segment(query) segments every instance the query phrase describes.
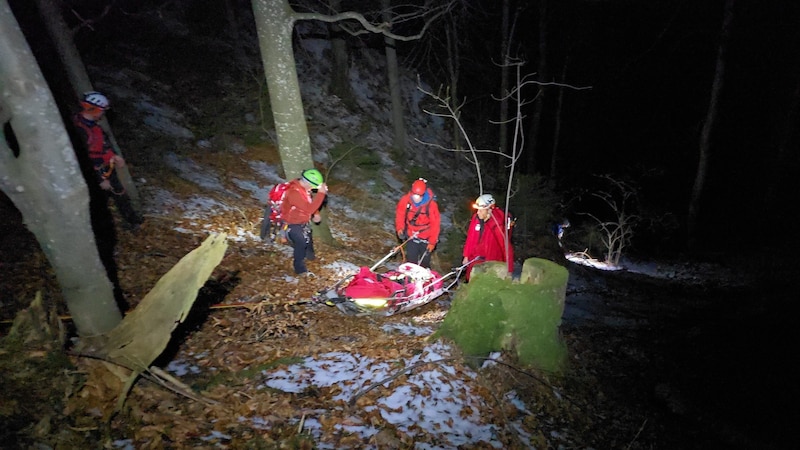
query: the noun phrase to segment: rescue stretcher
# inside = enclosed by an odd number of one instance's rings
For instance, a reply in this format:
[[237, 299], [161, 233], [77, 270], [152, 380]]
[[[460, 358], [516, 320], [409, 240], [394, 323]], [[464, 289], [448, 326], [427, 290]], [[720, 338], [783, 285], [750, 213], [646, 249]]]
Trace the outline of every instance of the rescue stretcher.
[[446, 274], [441, 275], [435, 271], [410, 262], [403, 263], [395, 270], [389, 270], [377, 274], [374, 270], [399, 250], [399, 246], [372, 267], [361, 267], [357, 273], [350, 274], [331, 287], [317, 292], [312, 298], [316, 302], [337, 308], [346, 315], [381, 315], [388, 316], [406, 312], [424, 305], [451, 291], [458, 282], [461, 274], [474, 260], [453, 269]]

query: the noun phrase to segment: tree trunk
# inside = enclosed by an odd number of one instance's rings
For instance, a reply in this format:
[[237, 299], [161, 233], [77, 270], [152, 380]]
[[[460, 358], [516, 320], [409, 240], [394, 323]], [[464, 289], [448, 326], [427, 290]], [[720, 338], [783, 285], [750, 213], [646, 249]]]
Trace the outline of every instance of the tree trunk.
[[[558, 150], [562, 120], [563, 100], [565, 89], [564, 87], [558, 87], [559, 90], [557, 100], [556, 109], [554, 115], [554, 119], [553, 142], [551, 155], [550, 174], [551, 183], [556, 183], [558, 172]], [[569, 57], [567, 57], [562, 68], [561, 79], [560, 77], [562, 83], [566, 83], [566, 76]]]
[[698, 236], [698, 219], [700, 212], [700, 203], [704, 188], [710, 154], [711, 134], [718, 112], [718, 103], [724, 80], [725, 70], [725, 55], [730, 36], [733, 17], [733, 10], [734, 0], [726, 0], [724, 7], [723, 20], [718, 48], [715, 73], [712, 85], [709, 105], [701, 133], [699, 144], [699, 159], [694, 184], [692, 189], [687, 220], [688, 244], [690, 249], [695, 248]]
[[[458, 26], [451, 23], [445, 23], [445, 31], [447, 43], [448, 55], [447, 61], [449, 78], [450, 79], [449, 86], [449, 97], [453, 100], [453, 104], [457, 105], [459, 101], [458, 92], [458, 86], [460, 67], [460, 52], [459, 50], [460, 42], [458, 38]], [[460, 149], [463, 147], [463, 137], [458, 127], [452, 126], [453, 140], [453, 148]], [[456, 153], [453, 153], [454, 160]], [[460, 121], [460, 116], [456, 118]]]
[[[241, 26], [237, 17], [236, 11], [238, 7], [238, 0], [224, 0], [225, 21], [227, 22], [226, 33], [230, 38], [232, 42], [238, 43], [242, 42], [242, 34], [240, 31]], [[246, 54], [244, 45], [235, 45], [233, 51], [235, 60], [237, 65], [243, 68], [249, 68], [250, 64]]]
[[[510, 41], [509, 18], [510, 0], [503, 0], [501, 26], [501, 47], [500, 52], [501, 64], [500, 97], [499, 126], [499, 146], [498, 151], [501, 153], [507, 153], [508, 137], [508, 101], [509, 79], [509, 49]], [[498, 154], [497, 170], [501, 180], [505, 178], [504, 158]]]
[[[391, 114], [394, 134], [393, 137], [393, 146], [395, 149], [405, 153], [405, 149], [406, 133], [404, 123], [404, 114], [403, 103], [399, 79], [399, 70], [397, 61], [396, 46], [396, 41], [388, 36], [384, 36], [385, 51], [387, 62], [387, 73], [391, 99]], [[383, 9], [383, 18], [386, 23], [391, 23], [391, 16], [389, 12], [390, 6], [390, 0], [382, 0], [381, 4]]]
[[[3, 133], [0, 140], [0, 187], [20, 211], [28, 229], [34, 234], [54, 271], [79, 334], [85, 336], [100, 334], [113, 329], [122, 319], [115, 300], [112, 285], [100, 260], [90, 223], [88, 189], [82, 177], [77, 160], [52, 95], [6, 0], [0, 0], [0, 100], [4, 114]], [[8, 144], [7, 129], [13, 133], [20, 148], [11, 149]]]
[[773, 217], [775, 223], [781, 223], [794, 217], [793, 208], [781, 207], [781, 193], [795, 191], [790, 175], [796, 169], [791, 158], [795, 154], [791, 144], [795, 141], [798, 125], [798, 114], [800, 107], [800, 79], [798, 79], [791, 101], [780, 139], [775, 152], [771, 159], [766, 179], [767, 179], [763, 205], [763, 217]]
[[[346, 106], [353, 107], [355, 104], [355, 99], [349, 81], [349, 61], [347, 47], [347, 43], [343, 36], [344, 33], [336, 23], [330, 24], [331, 36], [332, 63], [330, 89], [331, 93], [341, 99]], [[331, 9], [336, 12], [341, 11], [341, 0], [330, 0]]]
[[[314, 167], [309, 135], [303, 107], [293, 51], [292, 32], [295, 20], [295, 13], [286, 0], [253, 0], [252, 3], [258, 36], [278, 141], [278, 147], [285, 179], [289, 180], [299, 177], [303, 170]], [[328, 243], [334, 241], [327, 222], [327, 214], [323, 214], [323, 222], [314, 228], [317, 240]]]
[[300, 176], [303, 170], [313, 167], [313, 162], [309, 137], [296, 69], [296, 64], [293, 53], [292, 36], [295, 19], [294, 12], [286, 0], [253, 0], [252, 3], [262, 58], [276, 130], [279, 151], [285, 179], [289, 180]]
[[[64, 21], [58, 4], [53, 0], [34, 0], [46, 29], [58, 53], [75, 95], [76, 103], [82, 98], [83, 93], [94, 90], [92, 83], [72, 38], [73, 34]], [[134, 205], [138, 211], [139, 195], [127, 165], [117, 169], [118, 175]], [[106, 133], [110, 144], [113, 148], [115, 153], [124, 157], [107, 120], [104, 116], [99, 122], [100, 126]]]
[[[529, 134], [527, 139], [528, 145], [526, 172], [532, 174], [538, 170], [536, 159], [542, 147], [538, 145], [540, 140], [541, 132], [542, 113], [546, 96], [546, 90], [543, 86], [539, 86], [539, 91], [536, 97]], [[544, 82], [548, 81], [549, 76], [548, 72], [547, 55], [547, 0], [539, 0], [539, 59], [537, 72], [539, 81]]]

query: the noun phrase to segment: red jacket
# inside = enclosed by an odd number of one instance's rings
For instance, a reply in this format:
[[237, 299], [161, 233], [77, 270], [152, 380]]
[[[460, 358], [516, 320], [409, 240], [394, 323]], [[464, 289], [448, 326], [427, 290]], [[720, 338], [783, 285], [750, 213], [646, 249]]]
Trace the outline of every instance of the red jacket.
[[73, 116], [73, 121], [86, 143], [90, 160], [98, 176], [100, 182], [109, 176], [113, 167], [111, 161], [115, 154], [112, 148], [108, 142], [105, 134], [100, 126], [97, 122], [85, 118], [82, 114], [78, 113]]
[[310, 192], [304, 188], [299, 179], [295, 179], [289, 182], [281, 208], [281, 214], [283, 221], [289, 224], [307, 224], [311, 219], [312, 215], [316, 213], [321, 207], [325, 197], [325, 193], [318, 193], [312, 198]]
[[437, 244], [440, 232], [440, 213], [433, 192], [428, 188], [419, 205], [415, 205], [410, 192], [406, 194], [401, 198], [396, 207], [395, 230], [400, 234], [405, 233], [408, 237], [412, 236], [414, 232], [418, 233], [418, 238], [423, 239], [430, 243]]
[[[514, 261], [513, 254], [513, 248], [509, 242], [507, 246], [505, 244], [506, 240], [505, 235], [506, 225], [505, 214], [501, 209], [494, 207], [489, 217], [484, 223], [479, 219], [476, 212], [473, 216], [468, 229], [463, 255], [469, 260], [482, 255], [485, 259], [476, 263], [488, 261], [506, 261], [508, 265], [508, 271], [513, 272]], [[475, 262], [467, 268], [466, 274], [468, 279]]]

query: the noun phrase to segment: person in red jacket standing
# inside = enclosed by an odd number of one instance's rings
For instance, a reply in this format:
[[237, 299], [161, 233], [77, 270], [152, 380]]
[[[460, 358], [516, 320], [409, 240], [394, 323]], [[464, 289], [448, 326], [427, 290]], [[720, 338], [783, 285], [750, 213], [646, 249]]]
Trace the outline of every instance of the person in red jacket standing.
[[401, 198], [396, 207], [395, 227], [398, 238], [404, 242], [408, 240], [406, 251], [406, 261], [430, 268], [431, 255], [438, 241], [440, 230], [440, 214], [434, 193], [428, 188], [426, 179], [420, 178], [413, 183], [410, 191]]
[[83, 99], [80, 104], [82, 109], [73, 117], [73, 121], [87, 147], [89, 156], [99, 187], [114, 199], [117, 209], [126, 221], [129, 228], [135, 229], [144, 221], [134, 209], [127, 193], [117, 174], [117, 170], [125, 165], [123, 157], [115, 153], [110, 144], [105, 133], [98, 122], [110, 107], [110, 103], [107, 97], [101, 93], [93, 91], [85, 93]]
[[482, 258], [470, 264], [466, 271], [466, 278], [469, 279], [473, 266], [477, 263], [488, 261], [505, 261], [508, 265], [508, 272], [512, 273], [514, 268], [513, 249], [510, 242], [506, 237], [506, 230], [510, 228], [504, 213], [500, 208], [496, 208], [495, 201], [491, 194], [483, 194], [477, 198], [473, 206], [477, 211], [473, 216], [467, 231], [467, 236], [463, 252], [462, 265], [478, 257]]
[[[288, 225], [287, 236], [293, 248], [293, 267], [296, 274], [309, 273], [305, 263], [306, 259], [311, 260], [315, 259], [312, 236], [309, 221], [320, 222], [321, 218], [319, 212], [328, 190], [327, 186], [323, 182], [323, 175], [316, 168], [303, 171], [300, 177], [289, 182], [281, 208], [282, 219]], [[312, 199], [311, 190], [316, 189], [317, 193]]]

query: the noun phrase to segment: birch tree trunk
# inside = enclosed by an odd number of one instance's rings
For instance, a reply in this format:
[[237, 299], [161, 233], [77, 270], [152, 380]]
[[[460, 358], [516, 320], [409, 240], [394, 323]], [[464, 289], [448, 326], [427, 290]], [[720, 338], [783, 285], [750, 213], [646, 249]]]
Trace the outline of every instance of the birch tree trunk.
[[699, 144], [699, 154], [697, 170], [691, 194], [687, 219], [688, 245], [690, 249], [696, 247], [698, 235], [698, 219], [700, 212], [700, 204], [705, 184], [710, 154], [711, 138], [711, 133], [717, 119], [719, 98], [723, 86], [725, 71], [725, 56], [730, 36], [733, 19], [733, 12], [734, 0], [726, 0], [724, 7], [723, 20], [717, 54], [715, 73], [711, 89], [710, 99], [705, 121], [701, 133]]
[[[393, 135], [393, 146], [395, 149], [405, 153], [405, 149], [406, 133], [404, 123], [404, 111], [399, 79], [399, 70], [397, 61], [396, 42], [393, 38], [384, 35], [385, 52], [387, 63], [387, 74], [390, 91], [391, 105], [391, 114], [394, 134]], [[383, 18], [385, 23], [391, 23], [391, 16], [389, 12], [390, 6], [390, 0], [382, 0], [381, 4], [383, 9]]]
[[296, 69], [296, 64], [293, 52], [292, 35], [296, 16], [287, 0], [252, 0], [252, 4], [258, 37], [276, 130], [278, 146], [285, 177], [288, 180], [299, 177], [304, 169], [313, 168], [313, 162], [309, 137]]
[[[121, 315], [114, 297], [112, 285], [100, 260], [90, 221], [88, 189], [84, 181], [72, 147], [52, 95], [13, 14], [6, 0], [0, 0], [0, 107], [3, 130], [0, 137], [0, 187], [22, 214], [26, 226], [34, 234], [54, 271], [79, 334], [83, 336], [97, 335], [109, 331], [121, 321]], [[4, 133], [9, 128], [16, 138], [19, 148], [11, 149]]]
[[[94, 90], [92, 83], [73, 40], [73, 33], [64, 21], [59, 5], [55, 0], [34, 0], [49, 36], [55, 47], [74, 92], [76, 102], [82, 99], [83, 93]], [[133, 203], [137, 210], [139, 205], [139, 194], [130, 174], [129, 167], [126, 165], [116, 169], [119, 177]], [[116, 154], [124, 156], [115, 138], [107, 119], [103, 117], [99, 122]]]

